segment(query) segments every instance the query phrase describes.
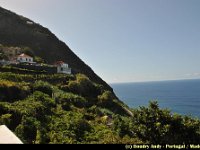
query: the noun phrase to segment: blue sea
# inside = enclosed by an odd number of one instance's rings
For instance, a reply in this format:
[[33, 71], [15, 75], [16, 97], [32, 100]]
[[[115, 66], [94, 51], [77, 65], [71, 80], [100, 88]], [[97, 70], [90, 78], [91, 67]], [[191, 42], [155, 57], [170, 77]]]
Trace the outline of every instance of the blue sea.
[[134, 108], [138, 108], [140, 106], [148, 106], [150, 100], [156, 100], [161, 108], [167, 108], [173, 112], [184, 115], [191, 115], [191, 116], [200, 118], [200, 79], [195, 79], [191, 80], [161, 81], [147, 82], [127, 83], [111, 84], [111, 86], [114, 90], [115, 94], [125, 103], [130, 107]]

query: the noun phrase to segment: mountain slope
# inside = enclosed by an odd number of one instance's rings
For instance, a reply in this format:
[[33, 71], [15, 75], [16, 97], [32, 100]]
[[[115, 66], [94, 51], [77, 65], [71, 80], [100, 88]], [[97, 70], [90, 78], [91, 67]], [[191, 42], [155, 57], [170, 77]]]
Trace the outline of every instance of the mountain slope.
[[[184, 145], [186, 143], [200, 144], [200, 120], [196, 118], [192, 118], [188, 116], [183, 116], [176, 114], [172, 114], [168, 109], [160, 109], [156, 102], [151, 102], [148, 107], [141, 107], [137, 109], [130, 109], [113, 95], [112, 89], [93, 72], [91, 68], [78, 58], [69, 48], [47, 29], [35, 23], [30, 20], [15, 14], [0, 7], [0, 44], [10, 47], [14, 46], [25, 47], [27, 46], [32, 49], [36, 56], [43, 57], [48, 63], [52, 63], [58, 60], [65, 60], [76, 72], [84, 73], [75, 75], [57, 74], [45, 74], [39, 71], [4, 65], [0, 65], [0, 125], [5, 125], [17, 135], [23, 143], [32, 144], [125, 144], [170, 144], [174, 144]], [[0, 52], [2, 59], [4, 54]]]
[[35, 23], [29, 19], [26, 18], [18, 15], [12, 12], [7, 10], [0, 7], [0, 44], [6, 45], [17, 46], [27, 46], [31, 48], [35, 54], [36, 55], [43, 58], [44, 59], [49, 63], [54, 63], [55, 61], [62, 60], [68, 63], [75, 73], [82, 73], [86, 75], [93, 81], [100, 84], [104, 85], [104, 87], [113, 92], [112, 88], [104, 81], [101, 78], [95, 74], [93, 70], [87, 65], [77, 56], [73, 53], [71, 49], [63, 42], [59, 40], [56, 36], [47, 29], [36, 23]]

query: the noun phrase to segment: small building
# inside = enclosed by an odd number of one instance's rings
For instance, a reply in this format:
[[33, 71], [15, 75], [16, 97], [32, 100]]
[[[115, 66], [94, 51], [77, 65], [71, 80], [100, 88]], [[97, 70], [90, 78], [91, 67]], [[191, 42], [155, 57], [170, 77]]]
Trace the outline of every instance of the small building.
[[67, 64], [62, 61], [59, 61], [55, 63], [55, 64], [57, 68], [57, 73], [71, 74], [71, 68], [69, 68], [68, 64]]
[[1, 126], [0, 127], [0, 144], [23, 144], [21, 140], [11, 131], [4, 125], [3, 125]]
[[33, 57], [30, 56], [23, 53], [24, 54], [22, 54], [17, 57], [17, 61], [21, 63], [35, 63], [33, 61]]

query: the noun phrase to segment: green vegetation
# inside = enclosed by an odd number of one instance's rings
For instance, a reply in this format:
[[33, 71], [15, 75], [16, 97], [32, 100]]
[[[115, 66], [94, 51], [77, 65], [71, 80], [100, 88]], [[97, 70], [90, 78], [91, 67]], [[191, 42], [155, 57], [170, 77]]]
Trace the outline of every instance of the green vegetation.
[[34, 57], [34, 61], [41, 64], [45, 63], [45, 60], [40, 57], [36, 56]]
[[10, 81], [5, 80], [1, 80], [0, 78], [0, 101], [7, 101], [11, 102], [21, 99], [25, 98], [30, 92], [30, 90], [28, 86], [27, 87], [26, 83], [18, 83]]
[[102, 86], [93, 82], [87, 77], [81, 74], [73, 75], [56, 74], [52, 75], [46, 74], [18, 74], [10, 72], [0, 72], [0, 124], [5, 124], [25, 143], [35, 144], [46, 143], [64, 143], [79, 144], [84, 143], [93, 144], [97, 144], [101, 143], [106, 144], [110, 143], [119, 144], [160, 143], [180, 144], [187, 143], [200, 143], [200, 120], [186, 116], [182, 116], [175, 114], [171, 114], [170, 111], [164, 109], [160, 109], [156, 102], [151, 102], [148, 107], [141, 107], [138, 109], [132, 109], [133, 116], [130, 116], [124, 108], [128, 109], [129, 108], [115, 98], [113, 94]]
[[30, 70], [8, 66], [0, 67], [0, 125], [6, 125], [25, 143], [33, 144], [52, 143], [59, 144], [63, 143], [72, 144], [139, 144], [145, 143], [146, 144], [152, 143], [157, 144], [167, 143], [174, 144], [200, 143], [200, 120], [186, 116], [171, 114], [169, 110], [160, 109], [156, 102], [150, 102], [149, 106], [130, 110], [127, 106], [117, 99], [111, 88], [100, 78], [62, 42], [55, 37], [49, 30], [35, 23], [31, 24], [27, 24], [28, 19], [13, 13], [0, 7], [0, 60], [8, 58], [1, 49], [3, 45], [10, 46], [16, 46], [22, 48], [22, 52], [34, 57], [35, 61], [41, 63], [53, 63], [59, 60], [68, 61], [67, 63], [73, 68], [73, 72], [77, 75], [53, 74], [49, 74], [43, 71]]
[[[126, 111], [122, 110], [124, 106], [119, 103], [119, 109], [114, 110], [102, 105], [99, 99], [103, 94], [107, 101], [114, 102], [114, 96], [110, 91], [108, 97], [103, 93], [108, 93], [102, 86], [92, 82], [85, 75], [79, 74], [75, 75], [53, 74], [30, 74], [28, 70], [26, 74], [19, 73], [5, 72], [0, 72], [0, 124], [5, 124], [25, 143], [107, 143], [111, 142], [113, 143], [124, 140], [124, 142], [131, 139], [136, 140], [131, 138], [124, 138], [119, 136], [111, 127], [107, 125], [107, 120], [101, 118], [107, 115], [123, 114], [128, 117]], [[73, 89], [70, 83], [74, 83], [78, 86]], [[107, 135], [113, 136], [112, 141]], [[98, 131], [105, 128], [105, 131]], [[9, 71], [13, 71], [11, 67]]]
[[163, 110], [159, 109], [157, 102], [151, 102], [148, 108], [142, 107], [138, 110], [134, 110], [134, 115], [132, 119], [132, 122], [134, 125], [132, 129], [137, 136], [138, 137], [144, 141], [148, 141], [148, 142], [156, 144], [156, 143], [160, 143], [164, 144], [165, 143], [176, 144], [183, 143], [187, 144], [192, 143], [196, 143], [196, 144], [200, 142], [200, 120], [198, 119], [194, 119], [190, 117], [186, 116], [182, 116], [177, 114], [171, 114], [169, 110], [165, 109]]

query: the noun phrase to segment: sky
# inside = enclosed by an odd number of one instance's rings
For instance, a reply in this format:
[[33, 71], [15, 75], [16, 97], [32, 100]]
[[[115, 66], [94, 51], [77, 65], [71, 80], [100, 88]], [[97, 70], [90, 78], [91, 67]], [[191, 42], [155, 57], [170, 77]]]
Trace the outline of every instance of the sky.
[[152, 81], [168, 80], [187, 79], [193, 79], [200, 78], [200, 0], [0, 0], [0, 6], [15, 12], [28, 18], [50, 29], [57, 37], [63, 41], [87, 64], [104, 80], [109, 83], [129, 82]]

